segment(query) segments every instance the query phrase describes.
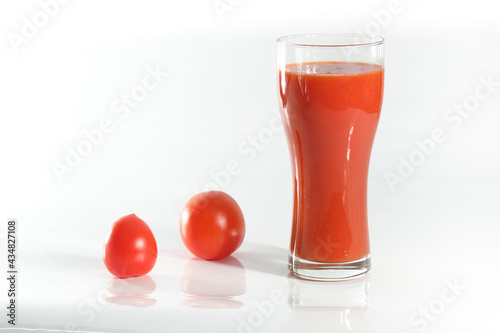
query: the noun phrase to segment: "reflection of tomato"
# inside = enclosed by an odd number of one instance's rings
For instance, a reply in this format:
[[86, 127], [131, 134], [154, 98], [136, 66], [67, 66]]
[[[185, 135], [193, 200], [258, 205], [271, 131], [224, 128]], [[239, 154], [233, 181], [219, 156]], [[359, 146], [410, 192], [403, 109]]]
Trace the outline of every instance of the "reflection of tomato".
[[109, 280], [107, 290], [112, 294], [118, 296], [146, 296], [154, 293], [157, 287], [155, 282], [148, 274], [143, 276], [126, 279], [113, 278]]
[[225, 193], [220, 191], [211, 191], [198, 194], [194, 196], [187, 202], [182, 211], [180, 222], [180, 228], [182, 240], [190, 252], [199, 257], [208, 260], [222, 259], [228, 256], [238, 249], [242, 242], [245, 234], [245, 224], [242, 212], [236, 201], [232, 197]]
[[108, 270], [114, 275], [120, 278], [127, 278], [147, 274], [154, 267], [157, 256], [157, 244], [154, 236], [148, 225], [134, 214], [131, 214], [118, 219], [112, 226], [104, 245], [103, 258], [104, 263]]
[[195, 257], [190, 260], [186, 263], [181, 281], [181, 289], [184, 293], [195, 297], [190, 299], [196, 300], [209, 299], [220, 300], [221, 307], [224, 307], [224, 300], [227, 300], [234, 296], [242, 295], [246, 293], [246, 274], [245, 269], [241, 262], [233, 256], [229, 256], [225, 258], [217, 261], [208, 261]]

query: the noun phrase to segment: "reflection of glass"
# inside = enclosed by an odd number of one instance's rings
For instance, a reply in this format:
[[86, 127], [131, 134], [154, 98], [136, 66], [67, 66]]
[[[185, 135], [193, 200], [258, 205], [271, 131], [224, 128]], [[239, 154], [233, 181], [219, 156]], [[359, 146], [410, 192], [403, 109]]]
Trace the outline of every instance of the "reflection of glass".
[[295, 274], [304, 278], [319, 280], [343, 280], [364, 274], [370, 270], [370, 254], [368, 234], [366, 193], [369, 159], [381, 109], [384, 79], [383, 54], [384, 39], [378, 37], [350, 34], [318, 34], [289, 36], [278, 39], [278, 80], [281, 115], [289, 147], [294, 185], [293, 223], [289, 259], [289, 269]]
[[146, 275], [144, 276], [125, 279], [114, 278], [109, 281], [107, 290], [113, 295], [105, 299], [107, 302], [122, 305], [136, 307], [148, 307], [154, 305], [157, 300], [148, 296], [156, 290], [156, 282], [150, 277]]
[[[309, 332], [321, 332], [325, 331], [324, 323], [328, 323], [328, 332], [369, 332], [373, 330], [366, 326], [367, 321], [365, 317], [370, 301], [370, 278], [368, 274], [357, 279], [337, 282], [322, 282], [305, 280], [294, 277], [289, 277], [289, 305], [293, 312], [291, 317], [294, 318], [287, 324], [291, 328], [298, 327], [304, 320], [311, 324], [307, 327]], [[316, 320], [309, 320], [313, 312]]]
[[193, 258], [186, 264], [181, 281], [181, 290], [188, 296], [180, 301], [180, 306], [200, 308], [239, 308], [245, 304], [237, 300], [233, 297], [245, 294], [246, 290], [246, 276], [244, 266], [235, 258], [231, 256], [224, 259], [215, 261], [208, 261], [197, 258]]
[[322, 282], [304, 280], [293, 277], [289, 278], [289, 304], [291, 308], [324, 307], [337, 308], [368, 307], [370, 303], [370, 276], [366, 275], [361, 278], [339, 282], [332, 282], [328, 283]]

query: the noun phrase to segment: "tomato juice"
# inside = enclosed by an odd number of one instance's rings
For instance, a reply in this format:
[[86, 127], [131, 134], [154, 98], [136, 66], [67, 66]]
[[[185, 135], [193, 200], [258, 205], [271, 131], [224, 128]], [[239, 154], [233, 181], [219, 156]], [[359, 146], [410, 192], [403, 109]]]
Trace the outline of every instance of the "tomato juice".
[[364, 258], [370, 253], [367, 220], [367, 181], [369, 161], [382, 103], [384, 72], [383, 67], [373, 64], [354, 62], [309, 62], [305, 63], [286, 65], [285, 70], [279, 72], [279, 87], [281, 114], [284, 125], [290, 152], [294, 182], [294, 198], [293, 223], [290, 248], [293, 255], [302, 259], [314, 262], [336, 263], [349, 262]]

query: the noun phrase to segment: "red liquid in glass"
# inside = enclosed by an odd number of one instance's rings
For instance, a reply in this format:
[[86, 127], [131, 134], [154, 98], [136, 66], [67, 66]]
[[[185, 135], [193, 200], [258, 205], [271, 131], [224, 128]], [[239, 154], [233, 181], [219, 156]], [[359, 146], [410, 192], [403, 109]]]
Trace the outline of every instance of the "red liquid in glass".
[[310, 63], [288, 65], [283, 73], [279, 72], [279, 85], [281, 100], [281, 112], [290, 150], [294, 183], [294, 205], [291, 250], [294, 255], [302, 259], [317, 262], [348, 262], [363, 258], [369, 253], [369, 246], [366, 197], [368, 168], [372, 145], [378, 122], [382, 103], [384, 72], [381, 66], [363, 63], [335, 62], [316, 62]]

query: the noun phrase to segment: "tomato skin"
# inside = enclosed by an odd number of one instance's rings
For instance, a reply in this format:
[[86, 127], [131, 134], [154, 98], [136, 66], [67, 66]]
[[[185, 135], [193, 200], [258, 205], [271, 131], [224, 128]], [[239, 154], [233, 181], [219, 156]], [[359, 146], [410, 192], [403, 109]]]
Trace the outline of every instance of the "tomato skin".
[[192, 254], [203, 259], [210, 260], [215, 260], [224, 258], [230, 255], [240, 247], [245, 235], [245, 223], [242, 211], [237, 203], [232, 197], [225, 193], [220, 191], [210, 191], [197, 194], [188, 200], [181, 213], [180, 226], [181, 237], [185, 245]]
[[155, 238], [149, 226], [141, 219], [134, 214], [130, 214], [121, 218], [114, 222], [109, 233], [104, 245], [103, 254], [103, 260], [105, 265], [109, 272], [119, 278], [126, 278], [144, 275], [151, 271], [156, 262], [157, 256], [157, 246]]

